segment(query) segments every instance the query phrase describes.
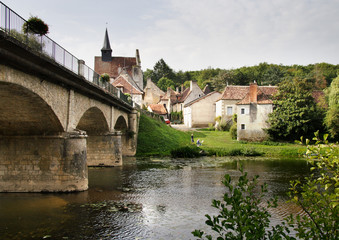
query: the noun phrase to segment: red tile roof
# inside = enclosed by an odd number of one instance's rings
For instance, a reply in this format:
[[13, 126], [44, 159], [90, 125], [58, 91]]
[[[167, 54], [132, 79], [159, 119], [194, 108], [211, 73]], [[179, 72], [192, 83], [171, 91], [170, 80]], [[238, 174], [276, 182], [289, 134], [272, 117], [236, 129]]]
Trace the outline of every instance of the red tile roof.
[[163, 104], [151, 104], [147, 107], [150, 107], [153, 112], [157, 114], [162, 115], [167, 114], [167, 111]]
[[[257, 104], [271, 104], [274, 102], [269, 98], [273, 95], [267, 95], [264, 93], [263, 92], [261, 88], [259, 88], [257, 94]], [[248, 92], [245, 97], [239, 102], [236, 104], [242, 105], [246, 105], [251, 103], [250, 99], [250, 95]]]
[[[249, 90], [249, 86], [226, 86], [225, 90], [224, 90], [220, 99], [221, 100], [242, 100], [248, 94]], [[271, 96], [277, 92], [278, 88], [275, 86], [258, 86], [258, 90], [260, 90], [266, 95]]]
[[141, 96], [142, 92], [141, 91], [137, 89], [132, 85], [121, 75], [117, 78], [116, 78], [112, 84], [113, 86], [118, 87], [123, 87], [123, 93], [136, 94], [140, 94]]
[[226, 86], [225, 90], [223, 92], [221, 98], [220, 96], [220, 100], [239, 100], [243, 99], [248, 92], [249, 90], [249, 86]]

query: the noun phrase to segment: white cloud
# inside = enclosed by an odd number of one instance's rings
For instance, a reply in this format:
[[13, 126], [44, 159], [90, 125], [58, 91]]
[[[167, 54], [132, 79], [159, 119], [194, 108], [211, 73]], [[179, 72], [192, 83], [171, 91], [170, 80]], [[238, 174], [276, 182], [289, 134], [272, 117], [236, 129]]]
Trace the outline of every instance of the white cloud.
[[339, 60], [337, 39], [339, 38], [339, 16], [337, 12], [339, 5], [339, 0], [215, 0], [159, 0], [141, 1], [135, 0], [117, 1], [77, 1], [70, 4], [64, 0], [47, 5], [41, 0], [11, 0], [12, 8], [25, 18], [29, 13], [43, 17], [51, 26], [51, 37], [76, 56], [85, 60], [88, 65], [93, 66], [94, 55], [100, 55], [106, 24], [108, 28], [113, 54], [123, 56], [134, 56], [136, 48], [140, 50], [143, 69], [152, 68], [161, 57], [175, 70], [196, 70], [209, 67], [231, 68], [247, 65], [254, 65], [265, 61], [270, 63], [285, 64], [309, 64], [323, 61], [338, 64]]

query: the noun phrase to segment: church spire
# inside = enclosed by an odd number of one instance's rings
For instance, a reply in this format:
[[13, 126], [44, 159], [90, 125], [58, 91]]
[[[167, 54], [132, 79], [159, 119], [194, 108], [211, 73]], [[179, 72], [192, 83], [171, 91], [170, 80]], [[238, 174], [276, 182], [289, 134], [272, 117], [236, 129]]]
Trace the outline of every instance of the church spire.
[[101, 50], [102, 54], [102, 61], [111, 61], [112, 59], [112, 50], [111, 48], [109, 39], [108, 34], [107, 27], [106, 29], [105, 36], [103, 46]]

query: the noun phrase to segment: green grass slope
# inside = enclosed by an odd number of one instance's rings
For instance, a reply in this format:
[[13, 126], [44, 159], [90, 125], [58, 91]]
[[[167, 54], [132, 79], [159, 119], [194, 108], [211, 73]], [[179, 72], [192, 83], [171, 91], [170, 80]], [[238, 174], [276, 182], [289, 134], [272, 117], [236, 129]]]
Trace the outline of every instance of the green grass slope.
[[168, 126], [164, 123], [154, 119], [144, 114], [141, 114], [140, 119], [139, 130], [138, 137], [137, 150], [136, 156], [153, 156], [157, 155], [162, 156], [170, 156], [170, 151], [175, 149], [186, 145], [190, 145], [190, 133], [186, 132], [179, 131]]

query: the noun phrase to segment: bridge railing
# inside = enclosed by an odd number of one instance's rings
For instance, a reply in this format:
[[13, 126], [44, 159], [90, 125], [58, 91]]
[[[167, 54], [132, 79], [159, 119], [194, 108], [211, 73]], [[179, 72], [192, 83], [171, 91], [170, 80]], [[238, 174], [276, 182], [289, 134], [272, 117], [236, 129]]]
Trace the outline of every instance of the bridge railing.
[[124, 95], [123, 93], [119, 94], [119, 90], [112, 85], [108, 83], [100, 81], [100, 75], [88, 66], [84, 64], [84, 61], [78, 59], [65, 49], [48, 37], [44, 35], [33, 34], [28, 31], [24, 31], [24, 26], [28, 26], [27, 21], [12, 10], [0, 1], [0, 31], [2, 31], [28, 46], [33, 50], [39, 52], [52, 59], [57, 63], [68, 69], [76, 74], [80, 75], [89, 81], [95, 84], [119, 98], [133, 107], [133, 102]]

